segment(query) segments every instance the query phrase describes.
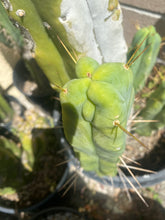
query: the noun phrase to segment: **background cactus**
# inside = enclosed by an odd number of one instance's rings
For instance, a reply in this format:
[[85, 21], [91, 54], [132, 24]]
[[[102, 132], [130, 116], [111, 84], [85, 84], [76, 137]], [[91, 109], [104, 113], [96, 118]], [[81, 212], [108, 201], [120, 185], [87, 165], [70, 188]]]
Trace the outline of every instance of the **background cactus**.
[[[34, 147], [35, 137], [33, 137], [32, 129], [41, 127], [43, 128], [50, 127], [49, 122], [50, 120], [47, 116], [46, 118], [39, 115], [39, 114], [32, 111], [26, 111], [26, 112], [23, 118], [15, 113], [15, 115], [10, 123], [10, 131], [4, 127], [0, 127], [0, 144], [1, 158], [0, 162], [1, 172], [0, 172], [3, 177], [0, 182], [0, 193], [2, 194], [6, 191], [6, 187], [11, 190], [13, 188], [12, 192], [21, 188], [25, 184], [25, 180], [28, 175], [30, 176], [35, 168], [34, 161], [37, 165], [36, 156], [33, 151], [36, 151], [44, 153], [46, 149], [44, 141], [40, 143], [40, 150], [34, 149], [39, 147], [37, 146]], [[42, 139], [42, 136], [39, 138]], [[31, 140], [34, 139], [34, 141]], [[35, 127], [34, 125], [35, 122]]]
[[[25, 184], [25, 178], [28, 172], [22, 164], [21, 161], [22, 150], [18, 143], [17, 143], [12, 140], [1, 135], [0, 138], [0, 159], [1, 157], [0, 164], [0, 168], [1, 178], [2, 176], [0, 183], [1, 187], [0, 188], [0, 195], [10, 194], [15, 193], [15, 191], [19, 189], [20, 187], [21, 186]], [[13, 168], [14, 166], [14, 170]]]
[[9, 19], [8, 15], [6, 11], [2, 5], [1, 1], [0, 3], [0, 42], [1, 42], [7, 46], [10, 47], [17, 47], [17, 49], [22, 47], [23, 45], [23, 37], [21, 35], [19, 30], [15, 27], [14, 27], [12, 23]]
[[[24, 0], [19, 1], [13, 0], [9, 2], [11, 2], [13, 9], [13, 10], [9, 12], [9, 15], [16, 21], [26, 29], [28, 29], [32, 39], [35, 41], [33, 42], [32, 43], [32, 47], [30, 51], [28, 59], [30, 60], [34, 57], [37, 62], [41, 68], [45, 73], [51, 83], [57, 83], [58, 85], [62, 85], [67, 82], [69, 78], [65, 69], [62, 58], [61, 57], [55, 46], [49, 37], [38, 14], [36, 9], [32, 2], [29, 0], [26, 1]], [[48, 53], [50, 54], [48, 58]]]
[[[131, 68], [134, 74], [134, 87], [136, 92], [137, 92], [144, 88], [147, 79], [156, 62], [156, 59], [159, 52], [160, 47], [161, 39], [159, 35], [153, 26], [148, 26], [150, 27], [143, 28], [138, 31], [137, 32], [134, 37], [130, 48], [127, 57], [129, 59], [138, 47], [140, 41], [141, 43], [144, 39], [144, 41], [137, 53], [137, 57], [145, 48], [147, 48], [145, 52], [131, 65]], [[142, 109], [138, 115], [141, 119], [144, 119], [150, 121], [150, 122], [140, 123], [136, 124], [136, 132], [140, 135], [144, 136], [148, 136], [151, 135], [152, 131], [164, 127], [164, 106], [165, 102], [164, 97], [164, 90], [165, 86], [164, 81], [161, 81], [159, 86], [157, 86], [156, 90], [150, 94], [150, 95], [147, 99], [145, 108], [142, 108]], [[155, 123], [151, 122], [153, 120], [155, 120]], [[164, 80], [163, 77], [162, 75], [162, 79]]]
[[[144, 87], [146, 80], [151, 72], [156, 62], [156, 59], [158, 55], [160, 47], [161, 39], [159, 34], [158, 34], [153, 26], [149, 26], [141, 29], [136, 33], [133, 39], [131, 46], [127, 55], [127, 60], [131, 59], [130, 58], [136, 50], [138, 48], [138, 49], [136, 56], [140, 55], [141, 54], [140, 56], [131, 66], [134, 76], [134, 84], [135, 92], [139, 91]], [[138, 45], [144, 40], [143, 44], [142, 44], [139, 49]], [[146, 52], [145, 50], [143, 54], [140, 53], [146, 48]]]
[[5, 123], [10, 122], [14, 113], [14, 112], [11, 107], [7, 100], [5, 98], [1, 93], [2, 93], [2, 89], [0, 95], [0, 123], [3, 123], [1, 122]]
[[52, 128], [53, 124], [52, 119], [47, 116], [43, 116], [33, 110], [26, 110], [22, 118], [20, 115], [15, 116], [10, 126], [10, 130], [0, 126], [0, 195], [2, 198], [6, 197], [10, 199], [10, 195], [18, 199], [14, 202], [17, 202], [17, 206], [24, 208], [40, 201], [43, 199], [53, 191], [54, 192], [63, 175], [66, 168], [65, 164], [57, 168], [57, 164], [65, 160], [64, 154], [62, 153], [58, 154], [60, 147], [56, 137], [54, 128]]

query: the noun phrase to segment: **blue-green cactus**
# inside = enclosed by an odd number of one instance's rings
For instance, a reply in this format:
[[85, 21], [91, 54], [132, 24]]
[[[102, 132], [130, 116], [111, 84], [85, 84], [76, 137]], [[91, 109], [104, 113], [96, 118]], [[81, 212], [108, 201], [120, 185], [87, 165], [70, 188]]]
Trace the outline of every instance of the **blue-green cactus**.
[[81, 78], [69, 81], [64, 87], [60, 95], [60, 99], [62, 106], [62, 112], [65, 136], [69, 142], [79, 154], [81, 165], [85, 170], [90, 170], [94, 171], [99, 175], [107, 175], [114, 176], [117, 171], [117, 164], [119, 160], [119, 157], [123, 152], [125, 148], [126, 134], [116, 126], [115, 122], [119, 123], [122, 127], [126, 128], [130, 110], [134, 99], [133, 78], [132, 70], [126, 68], [125, 64], [121, 63], [107, 63], [99, 66], [97, 62], [90, 58], [86, 57], [80, 59], [76, 65], [77, 76]]

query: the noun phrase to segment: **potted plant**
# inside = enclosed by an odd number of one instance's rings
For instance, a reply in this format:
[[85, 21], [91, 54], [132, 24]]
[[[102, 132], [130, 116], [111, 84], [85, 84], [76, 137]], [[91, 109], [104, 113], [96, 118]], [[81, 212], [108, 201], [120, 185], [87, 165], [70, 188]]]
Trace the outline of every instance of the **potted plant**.
[[[39, 88], [44, 88], [43, 80], [38, 75], [37, 68], [44, 73], [52, 87], [60, 94], [60, 100], [62, 108], [62, 117], [65, 136], [67, 140], [73, 148], [82, 168], [87, 171], [87, 175], [91, 177], [91, 172], [97, 174], [96, 180], [110, 182], [108, 177], [117, 175], [119, 160], [128, 168], [122, 158], [126, 143], [126, 134], [131, 135], [126, 128], [129, 121], [134, 113], [133, 107], [134, 95], [142, 89], [155, 63], [160, 47], [161, 38], [152, 26], [139, 30], [135, 36], [131, 47], [128, 53], [125, 41], [123, 36], [122, 21], [122, 14], [118, 1], [100, 1], [87, 3], [86, 1], [80, 1], [78, 6], [74, 1], [56, 1], [50, 0], [50, 2], [34, 0], [12, 0], [2, 2], [6, 10], [0, 5], [6, 19], [2, 19], [4, 30], [3, 34], [11, 36], [13, 44], [19, 48], [23, 59], [30, 76], [36, 83]], [[145, 117], [146, 113], [154, 108], [155, 112], [151, 112], [149, 119], [159, 122], [164, 120], [163, 112], [164, 106], [164, 96], [158, 97], [159, 92], [163, 93], [164, 87], [164, 83], [162, 79], [154, 89], [150, 97], [152, 101], [146, 101], [146, 107], [140, 106], [144, 109], [138, 113], [140, 117]], [[152, 125], [149, 120], [146, 125], [148, 134], [154, 129], [158, 129], [160, 123]], [[9, 27], [13, 27], [8, 18], [8, 15], [20, 32], [13, 33]], [[24, 44], [18, 45], [17, 37], [24, 36]], [[136, 130], [139, 134], [142, 130], [139, 125]], [[132, 137], [145, 146], [140, 140], [132, 136]], [[114, 177], [114, 181], [118, 181], [118, 178]]]
[[[5, 112], [8, 117], [13, 113], [10, 119], [10, 123], [6, 124], [7, 116], [0, 127], [0, 142], [1, 162], [0, 177], [1, 187], [0, 191], [1, 197], [0, 211], [14, 214], [16, 210], [23, 211], [33, 211], [48, 201], [52, 197], [58, 197], [58, 191], [66, 180], [68, 173], [68, 169], [67, 164], [64, 164], [59, 167], [57, 165], [67, 159], [64, 152], [60, 152], [61, 148], [57, 137], [56, 136], [52, 120], [47, 114], [43, 116], [40, 112], [33, 109], [28, 110], [24, 108], [22, 115], [17, 114], [9, 105], [3, 96], [3, 103], [1, 100], [1, 113]], [[12, 106], [16, 108], [18, 113], [18, 103], [15, 104], [12, 98]]]

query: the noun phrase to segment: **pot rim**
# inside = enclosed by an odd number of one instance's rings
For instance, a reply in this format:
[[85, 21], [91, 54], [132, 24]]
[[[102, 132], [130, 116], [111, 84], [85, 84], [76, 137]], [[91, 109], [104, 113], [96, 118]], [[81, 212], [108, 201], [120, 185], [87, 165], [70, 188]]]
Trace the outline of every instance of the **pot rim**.
[[13, 208], [9, 208], [2, 206], [0, 206], [0, 212], [10, 214], [16, 214], [18, 212], [31, 212], [35, 210], [46, 203], [52, 198], [54, 197], [54, 196], [62, 186], [67, 178], [69, 170], [69, 166], [67, 164], [67, 166], [62, 177], [57, 185], [57, 186], [54, 192], [52, 193], [51, 193], [39, 202], [33, 205], [26, 208], [17, 209], [17, 210]]

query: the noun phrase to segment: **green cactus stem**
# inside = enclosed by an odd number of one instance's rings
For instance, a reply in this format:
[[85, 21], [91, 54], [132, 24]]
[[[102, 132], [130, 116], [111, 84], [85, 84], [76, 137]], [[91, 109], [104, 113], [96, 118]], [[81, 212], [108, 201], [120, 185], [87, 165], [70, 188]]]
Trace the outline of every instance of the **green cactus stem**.
[[157, 122], [159, 123], [155, 123], [151, 125], [152, 129], [155, 130], [159, 129], [160, 127], [160, 129], [165, 127], [165, 104], [159, 114], [155, 117], [155, 120], [159, 121]]
[[150, 123], [151, 122], [143, 123], [138, 123], [136, 128], [136, 132], [140, 135], [149, 136], [153, 130], [155, 130], [159, 128], [164, 127], [165, 115], [164, 111], [165, 107], [165, 81], [163, 81], [159, 86], [148, 98], [146, 102], [146, 107], [140, 112], [139, 116], [146, 120], [155, 120], [158, 122], [154, 122]]
[[[16, 115], [15, 116], [12, 122], [10, 132], [5, 131], [5, 132], [0, 131], [0, 195], [11, 194], [19, 191], [23, 187], [31, 181], [34, 176], [37, 168], [41, 167], [42, 161], [42, 156], [46, 154], [50, 156], [48, 148], [53, 149], [57, 144], [55, 143], [56, 139], [52, 135], [55, 130], [49, 128], [53, 126], [52, 118], [40, 116], [37, 112], [30, 110], [25, 112], [24, 118]], [[33, 130], [44, 130], [46, 133], [40, 132], [37, 136]], [[50, 141], [47, 141], [51, 139], [51, 143], [49, 147]], [[5, 133], [2, 137], [1, 133]], [[50, 136], [50, 129], [52, 134]]]
[[86, 170], [94, 171], [99, 175], [107, 175], [114, 176], [117, 172], [117, 164], [119, 160], [119, 157], [123, 152], [125, 148], [126, 134], [115, 125], [116, 120], [122, 127], [126, 128], [127, 122], [134, 97], [133, 80], [133, 75], [131, 70], [126, 68], [123, 63], [107, 63], [99, 66], [97, 62], [88, 57], [84, 57], [79, 60], [76, 65], [77, 76], [82, 78], [69, 81], [63, 88], [64, 90], [60, 93], [60, 97], [62, 108], [62, 114], [65, 134], [67, 139], [74, 149], [79, 155], [81, 166]]
[[22, 48], [23, 44], [23, 39], [19, 30], [17, 30], [16, 26], [15, 28], [9, 19], [8, 15], [1, 2], [0, 3], [0, 42], [4, 44], [9, 47], [15, 47], [15, 49]]
[[67, 33], [59, 18], [61, 17], [61, 0], [56, 1], [52, 0], [47, 1], [43, 0], [32, 0], [32, 1], [36, 8], [44, 24], [49, 36], [50, 37], [57, 48], [62, 57], [64, 64], [71, 79], [76, 77], [75, 76], [75, 64], [71, 59], [67, 52], [60, 42], [59, 39], [62, 41], [65, 46], [70, 52], [74, 58], [76, 53], [78, 57], [79, 52], [74, 49], [74, 53], [73, 50], [73, 46], [69, 43]]
[[12, 109], [5, 98], [0, 94], [0, 122], [5, 122], [3, 123], [9, 122], [12, 118], [14, 113]]
[[[33, 67], [31, 67], [31, 59], [35, 59], [35, 60], [40, 68], [46, 75], [50, 82], [50, 83], [54, 84], [56, 89], [60, 86], [62, 86], [71, 79], [76, 78], [75, 69], [75, 62], [82, 56], [88, 56], [92, 57], [100, 63], [107, 62], [125, 62], [126, 58], [126, 53], [127, 47], [123, 37], [121, 9], [117, 1], [110, 1], [109, 6], [107, 1], [90, 2], [82, 1], [77, 5], [77, 1], [64, 1], [60, 0], [56, 1], [52, 0], [48, 1], [40, 0], [10, 0], [11, 5], [10, 10], [7, 10], [9, 16], [15, 24], [21, 31], [24, 38], [24, 49], [23, 58], [26, 59], [26, 63], [30, 71], [34, 73]], [[111, 10], [113, 3], [114, 7], [114, 16], [112, 16], [113, 12]], [[105, 33], [103, 36], [102, 33], [99, 29], [104, 29]], [[106, 7], [102, 7], [105, 3]], [[84, 20], [84, 14], [86, 15]]]
[[9, 12], [9, 14], [12, 18], [13, 19], [19, 23], [19, 25], [24, 27], [30, 34], [34, 42], [34, 47], [32, 52], [31, 50], [31, 58], [34, 58], [37, 62], [40, 67], [44, 72], [49, 80], [52, 84], [56, 84], [60, 86], [63, 86], [69, 79], [69, 77], [66, 70], [62, 59], [58, 51], [52, 41], [49, 37], [34, 5], [30, 0], [21, 0], [19, 1], [15, 0], [11, 0], [11, 5], [12, 3], [13, 10]]
[[[13, 122], [12, 125], [12, 132], [19, 137], [24, 153], [24, 157], [23, 164], [26, 168], [27, 170], [31, 171], [33, 170], [34, 160], [34, 152], [32, 140], [32, 130], [35, 128], [47, 128], [53, 125], [52, 120], [50, 117], [44, 117], [39, 114], [33, 110], [27, 110], [24, 114], [24, 118], [23, 118], [19, 116], [15, 117]], [[42, 146], [41, 144], [40, 147]], [[50, 122], [50, 126], [49, 124]]]
[[9, 139], [2, 136], [0, 136], [0, 172], [1, 176], [0, 181], [0, 194], [4, 194], [6, 191], [11, 193], [12, 192], [11, 188], [15, 189], [19, 189], [25, 182], [25, 176], [27, 172], [21, 162], [21, 157], [22, 153], [21, 150], [20, 145], [15, 143], [14, 141], [10, 140]]
[[130, 58], [137, 48], [140, 42], [144, 41], [142, 45], [138, 49], [136, 56], [138, 56], [146, 47], [146, 51], [142, 54], [140, 56], [131, 66], [134, 76], [134, 88], [136, 92], [137, 92], [143, 88], [148, 77], [152, 69], [155, 64], [156, 60], [160, 47], [161, 39], [159, 34], [158, 34], [153, 26], [149, 26], [141, 29], [136, 33], [133, 39], [131, 47], [128, 52], [127, 59], [129, 60]]

